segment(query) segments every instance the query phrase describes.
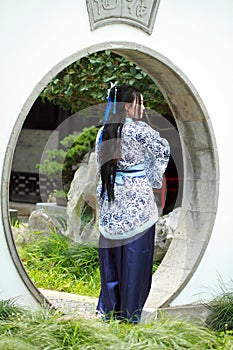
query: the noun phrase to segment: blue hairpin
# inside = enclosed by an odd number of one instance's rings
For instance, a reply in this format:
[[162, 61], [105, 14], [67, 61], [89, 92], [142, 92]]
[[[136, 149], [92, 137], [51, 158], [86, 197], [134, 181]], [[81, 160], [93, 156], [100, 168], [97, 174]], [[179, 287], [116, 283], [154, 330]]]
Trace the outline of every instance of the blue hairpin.
[[113, 114], [116, 114], [116, 104], [117, 90], [116, 85], [115, 87], [114, 101], [113, 112]]
[[108, 118], [111, 108], [112, 102], [110, 96], [107, 97], [108, 103], [106, 107], [104, 118], [104, 126], [107, 122]]
[[111, 86], [108, 90], [107, 99], [108, 103], [106, 109], [104, 117], [104, 125], [106, 124], [108, 119], [112, 104], [112, 102], [110, 96], [110, 92], [113, 87], [115, 87], [114, 101], [113, 114], [116, 114], [116, 98], [117, 92], [116, 83], [112, 83], [111, 81]]
[[[108, 90], [107, 99], [108, 103], [106, 107], [104, 118], [104, 125], [106, 124], [108, 119], [112, 104], [112, 102], [110, 96], [110, 92], [113, 87], [115, 87], [114, 102], [113, 110], [113, 114], [116, 114], [116, 98], [117, 92], [116, 83], [111, 83], [111, 87]], [[102, 139], [103, 129], [102, 131], [99, 138], [99, 146], [102, 142]]]

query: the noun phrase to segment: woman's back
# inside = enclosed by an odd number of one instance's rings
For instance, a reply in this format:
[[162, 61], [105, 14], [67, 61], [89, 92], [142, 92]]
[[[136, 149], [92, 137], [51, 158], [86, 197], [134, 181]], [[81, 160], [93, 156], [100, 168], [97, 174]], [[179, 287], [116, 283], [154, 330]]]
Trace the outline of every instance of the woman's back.
[[[130, 118], [126, 118], [126, 122], [123, 126], [121, 136], [121, 158], [118, 162], [114, 188], [115, 200], [109, 203], [107, 193], [101, 198], [100, 194], [102, 185], [100, 179], [97, 191], [97, 196], [101, 207], [99, 225], [100, 231], [105, 237], [113, 239], [126, 238], [131, 237], [150, 226], [158, 220], [158, 212], [153, 193], [152, 187], [161, 187], [164, 170], [166, 168], [169, 157], [169, 146], [167, 141], [159, 136], [159, 133], [143, 122], [139, 121], [135, 122]], [[100, 168], [98, 153], [97, 155], [98, 168]]]

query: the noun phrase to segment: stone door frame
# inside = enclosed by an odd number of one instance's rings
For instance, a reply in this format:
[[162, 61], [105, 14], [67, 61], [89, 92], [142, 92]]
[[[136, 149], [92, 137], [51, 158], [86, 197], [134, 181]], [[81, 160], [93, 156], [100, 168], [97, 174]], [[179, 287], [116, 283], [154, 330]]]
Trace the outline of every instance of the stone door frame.
[[2, 218], [7, 242], [13, 261], [20, 276], [32, 295], [41, 303], [45, 300], [44, 296], [40, 293], [27, 274], [18, 256], [11, 229], [9, 217], [9, 195], [8, 191], [13, 157], [17, 141], [24, 122], [30, 109], [38, 96], [51, 79], [66, 67], [75, 61], [92, 53], [104, 50], [110, 50], [131, 60], [144, 70], [155, 82], [165, 97], [175, 118], [181, 140], [184, 169], [184, 182], [181, 219], [167, 253], [158, 269], [153, 276], [152, 287], [145, 307], [155, 309], [159, 307], [168, 306], [174, 300], [191, 278], [198, 266], [204, 254], [210, 238], [216, 215], [218, 200], [219, 176], [218, 154], [214, 134], [209, 116], [197, 92], [188, 79], [169, 59], [149, 48], [136, 43], [126, 42], [102, 42], [77, 52], [64, 60], [51, 69], [31, 93], [24, 105], [12, 131], [5, 156], [2, 179]]

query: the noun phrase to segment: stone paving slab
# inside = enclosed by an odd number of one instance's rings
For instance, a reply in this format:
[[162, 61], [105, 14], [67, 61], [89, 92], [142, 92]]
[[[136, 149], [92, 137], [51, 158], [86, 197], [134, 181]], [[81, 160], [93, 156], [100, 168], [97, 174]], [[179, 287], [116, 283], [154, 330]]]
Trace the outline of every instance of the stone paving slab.
[[[98, 319], [95, 312], [98, 300], [98, 298], [94, 297], [84, 296], [75, 294], [56, 291], [50, 290], [38, 289], [50, 303], [58, 310], [64, 313], [64, 319], [72, 319], [74, 316], [83, 317], [86, 319]], [[169, 307], [155, 310], [157, 309], [152, 308], [143, 310], [141, 323], [149, 323], [158, 319], [163, 315], [179, 317], [197, 322], [198, 324], [203, 322], [209, 316], [210, 312], [204, 305], [198, 305], [190, 305], [173, 307]]]
[[61, 310], [64, 314], [69, 315], [75, 315], [83, 317], [87, 319], [96, 318], [95, 312], [98, 300], [98, 298], [86, 296], [79, 295], [75, 294], [56, 291], [40, 289], [39, 290], [45, 297], [57, 310]]

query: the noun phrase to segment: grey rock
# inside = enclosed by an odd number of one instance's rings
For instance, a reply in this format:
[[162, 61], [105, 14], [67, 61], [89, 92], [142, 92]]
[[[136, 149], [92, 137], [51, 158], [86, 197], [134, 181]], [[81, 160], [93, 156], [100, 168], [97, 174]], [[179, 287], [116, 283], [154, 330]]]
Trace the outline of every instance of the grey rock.
[[63, 234], [65, 233], [64, 228], [64, 227], [61, 222], [54, 216], [50, 216], [46, 211], [46, 210], [42, 208], [43, 209], [34, 210], [31, 214], [29, 218], [28, 225], [28, 230], [32, 232], [39, 232], [48, 233], [52, 231], [52, 230], [56, 230], [56, 232]]
[[[98, 206], [96, 196], [97, 172], [97, 167], [95, 157], [95, 153], [91, 153], [88, 161], [80, 166], [77, 170], [75, 174], [68, 194], [67, 211], [67, 229], [65, 234], [73, 240], [73, 241], [82, 243], [84, 241], [90, 238], [90, 233], [88, 233], [88, 229], [96, 235], [96, 231], [95, 229], [99, 214], [98, 213]], [[86, 205], [92, 208], [93, 216], [91, 220], [82, 233], [83, 230], [82, 225], [81, 216], [84, 209]]]
[[155, 250], [154, 259], [159, 262], [162, 260], [166, 253], [174, 236], [174, 234], [175, 230], [178, 225], [181, 213], [181, 209], [180, 207], [173, 210], [173, 211], [166, 215], [159, 217], [159, 218], [156, 224], [156, 229]]

